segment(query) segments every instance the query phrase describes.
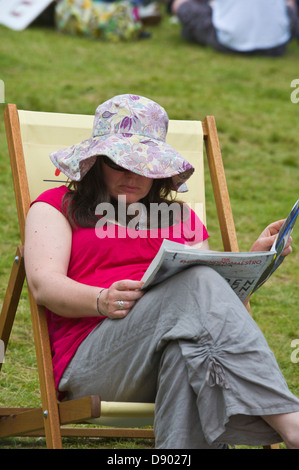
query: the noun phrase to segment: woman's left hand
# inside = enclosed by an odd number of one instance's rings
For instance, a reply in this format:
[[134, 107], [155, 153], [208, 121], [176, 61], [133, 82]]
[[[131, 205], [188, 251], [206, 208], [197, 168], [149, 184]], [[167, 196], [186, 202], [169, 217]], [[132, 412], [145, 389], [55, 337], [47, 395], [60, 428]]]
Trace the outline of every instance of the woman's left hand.
[[[271, 248], [276, 238], [279, 231], [285, 220], [283, 219], [272, 223], [265, 228], [251, 248], [250, 251], [269, 251]], [[282, 252], [282, 256], [288, 256], [292, 251], [292, 237], [290, 236], [286, 245]]]

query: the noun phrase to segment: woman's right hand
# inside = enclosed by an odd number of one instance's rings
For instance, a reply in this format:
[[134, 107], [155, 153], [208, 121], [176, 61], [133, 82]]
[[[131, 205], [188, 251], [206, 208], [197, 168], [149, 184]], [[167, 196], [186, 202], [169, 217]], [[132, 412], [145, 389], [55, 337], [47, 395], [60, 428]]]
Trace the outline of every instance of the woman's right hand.
[[102, 314], [112, 319], [120, 319], [126, 317], [137, 301], [143, 296], [145, 292], [141, 290], [143, 283], [142, 281], [126, 280], [122, 280], [113, 283], [110, 287], [102, 292], [99, 299], [99, 309]]

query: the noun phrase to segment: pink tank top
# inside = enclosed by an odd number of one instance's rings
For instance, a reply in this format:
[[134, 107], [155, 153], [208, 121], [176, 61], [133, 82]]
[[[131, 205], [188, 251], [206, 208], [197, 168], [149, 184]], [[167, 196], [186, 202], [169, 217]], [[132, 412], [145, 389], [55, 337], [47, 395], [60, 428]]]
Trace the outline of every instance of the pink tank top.
[[[140, 280], [152, 260], [158, 251], [164, 238], [185, 244], [197, 243], [208, 238], [208, 232], [191, 209], [189, 220], [180, 226], [171, 227], [166, 234], [164, 229], [154, 232], [147, 230], [136, 230], [111, 224], [105, 234], [104, 228], [72, 228], [72, 245], [69, 265], [67, 274], [71, 279], [88, 285], [108, 288], [113, 282], [124, 279]], [[59, 382], [66, 367], [72, 358], [80, 344], [86, 337], [105, 317], [69, 318], [63, 317], [47, 310], [47, 316], [52, 353], [55, 383], [57, 390]], [[33, 203], [44, 202], [51, 205], [61, 212], [61, 208], [63, 196], [68, 192], [66, 185], [43, 192]], [[197, 228], [195, 238], [192, 231], [195, 223]], [[109, 236], [109, 232], [113, 231], [113, 237]]]

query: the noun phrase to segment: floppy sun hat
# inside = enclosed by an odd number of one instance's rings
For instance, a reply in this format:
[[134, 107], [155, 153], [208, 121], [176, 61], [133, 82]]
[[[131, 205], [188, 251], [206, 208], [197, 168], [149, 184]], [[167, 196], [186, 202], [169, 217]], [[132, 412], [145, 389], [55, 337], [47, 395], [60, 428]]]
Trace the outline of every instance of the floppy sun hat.
[[57, 168], [73, 181], [80, 181], [95, 163], [96, 159], [101, 156], [107, 156], [116, 164], [130, 171], [149, 178], [158, 179], [172, 177], [172, 189], [179, 192], [188, 191], [185, 181], [195, 172], [193, 166], [165, 142], [169, 120], [166, 111], [154, 101], [140, 96], [127, 94], [116, 96], [100, 105], [96, 111], [93, 126], [92, 136], [88, 139], [64, 149], [59, 150], [50, 154], [50, 159]]

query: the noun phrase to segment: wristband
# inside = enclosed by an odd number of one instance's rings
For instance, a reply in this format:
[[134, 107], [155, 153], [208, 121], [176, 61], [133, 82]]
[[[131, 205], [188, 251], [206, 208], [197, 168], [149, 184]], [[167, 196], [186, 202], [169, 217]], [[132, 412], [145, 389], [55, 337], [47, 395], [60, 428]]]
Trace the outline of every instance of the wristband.
[[103, 315], [100, 310], [99, 305], [99, 300], [102, 293], [105, 289], [106, 288], [102, 288], [99, 292], [97, 296], [97, 311], [99, 315]]

